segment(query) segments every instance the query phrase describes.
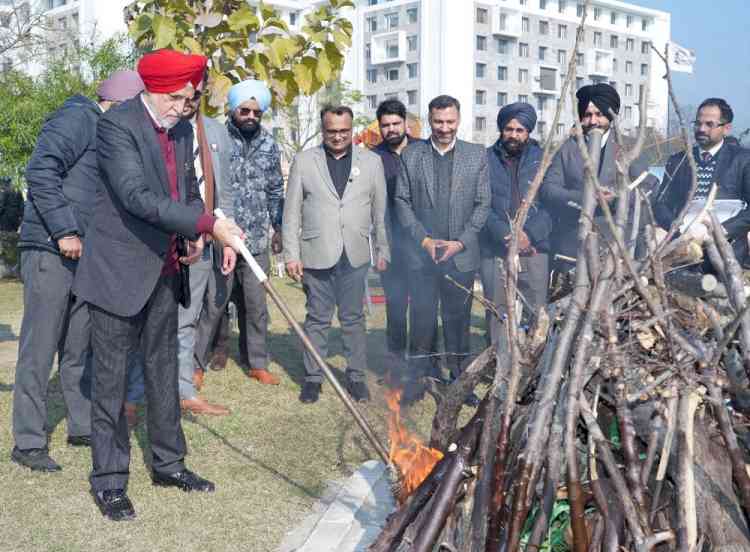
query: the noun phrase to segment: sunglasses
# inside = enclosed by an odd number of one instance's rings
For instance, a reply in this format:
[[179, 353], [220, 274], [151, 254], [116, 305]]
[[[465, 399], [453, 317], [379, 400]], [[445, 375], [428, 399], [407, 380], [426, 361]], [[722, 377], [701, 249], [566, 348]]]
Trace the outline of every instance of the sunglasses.
[[243, 107], [238, 109], [238, 113], [242, 116], [244, 117], [248, 116], [252, 114], [256, 117], [258, 118], [262, 117], [264, 111], [248, 108]]

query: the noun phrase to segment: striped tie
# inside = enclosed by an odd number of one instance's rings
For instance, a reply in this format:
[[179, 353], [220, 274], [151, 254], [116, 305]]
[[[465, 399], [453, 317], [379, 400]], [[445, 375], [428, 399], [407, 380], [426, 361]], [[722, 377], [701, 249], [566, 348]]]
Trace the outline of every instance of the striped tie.
[[194, 169], [195, 173], [201, 196], [205, 201], [204, 192], [204, 179], [201, 161], [200, 160], [200, 148], [196, 139], [196, 146], [194, 152]]

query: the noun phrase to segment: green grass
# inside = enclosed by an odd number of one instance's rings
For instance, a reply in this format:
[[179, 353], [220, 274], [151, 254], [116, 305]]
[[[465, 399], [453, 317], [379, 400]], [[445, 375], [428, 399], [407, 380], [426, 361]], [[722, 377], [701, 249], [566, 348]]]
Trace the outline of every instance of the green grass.
[[[301, 346], [280, 313], [272, 305], [269, 343], [272, 360], [271, 370], [282, 377], [280, 387], [265, 387], [247, 379], [232, 360], [224, 372], [208, 372], [203, 395], [210, 400], [230, 407], [232, 415], [220, 418], [186, 416], [183, 421], [189, 452], [187, 466], [216, 483], [217, 491], [212, 495], [186, 494], [179, 491], [153, 488], [147, 472], [148, 452], [146, 429], [140, 425], [131, 437], [130, 494], [139, 517], [134, 522], [117, 524], [103, 520], [89, 494], [88, 477], [91, 462], [89, 450], [66, 447], [66, 424], [57, 373], [53, 373], [48, 397], [51, 454], [64, 468], [59, 474], [35, 474], [10, 462], [12, 390], [18, 334], [22, 312], [22, 284], [12, 281], [1, 281], [0, 294], [0, 551], [176, 551], [274, 551], [287, 531], [291, 530], [309, 511], [310, 506], [321, 496], [329, 481], [348, 475], [364, 461], [377, 457], [328, 383], [318, 403], [304, 406], [296, 400], [303, 374]], [[361, 409], [385, 444], [385, 405], [376, 379], [383, 369], [384, 335], [384, 307], [376, 305], [368, 318], [369, 382], [374, 399]], [[407, 425], [427, 437], [435, 403], [427, 399], [405, 413]], [[274, 285], [290, 305], [298, 320], [304, 319], [304, 298], [300, 287], [285, 279], [274, 279]], [[329, 360], [342, 378], [344, 365], [338, 328], [334, 328]], [[236, 335], [232, 342], [234, 359], [237, 355]], [[476, 336], [474, 349], [481, 347], [481, 340]], [[475, 323], [480, 318], [475, 308]]]

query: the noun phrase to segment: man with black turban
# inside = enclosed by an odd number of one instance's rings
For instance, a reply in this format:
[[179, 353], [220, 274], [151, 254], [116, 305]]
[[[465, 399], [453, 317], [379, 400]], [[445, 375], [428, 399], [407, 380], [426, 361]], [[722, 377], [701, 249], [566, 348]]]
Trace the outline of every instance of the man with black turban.
[[[577, 251], [577, 231], [584, 190], [584, 162], [575, 136], [571, 136], [558, 151], [545, 175], [541, 190], [542, 200], [553, 217], [555, 231], [551, 241], [551, 247], [556, 260], [553, 265], [563, 269], [570, 268], [567, 260], [576, 258]], [[616, 89], [608, 84], [598, 83], [582, 87], [577, 93], [579, 118], [586, 139], [595, 127], [603, 132], [602, 147], [598, 171], [599, 184], [605, 189], [604, 194], [614, 212], [617, 208], [615, 197], [617, 172], [616, 159], [620, 155], [620, 149], [614, 137], [610, 137], [610, 127], [613, 119], [619, 112], [621, 101]], [[641, 157], [630, 164], [628, 177], [632, 182], [649, 169], [645, 158]], [[607, 224], [599, 208], [594, 215], [602, 219], [596, 222], [598, 228], [607, 229]], [[657, 181], [650, 175], [641, 185], [641, 189], [647, 189]]]
[[[536, 140], [529, 138], [536, 125], [537, 115], [532, 105], [520, 102], [504, 106], [498, 113], [497, 120], [499, 135], [498, 140], [487, 149], [491, 198], [491, 209], [485, 225], [480, 235], [480, 250], [481, 254], [480, 273], [485, 297], [494, 301], [502, 312], [506, 309], [502, 264], [507, 254], [507, 246], [512, 233], [510, 225], [538, 170], [542, 156], [542, 150]], [[519, 236], [519, 246], [521, 270], [519, 277], [519, 291], [524, 299], [524, 317], [533, 316], [540, 307], [546, 304], [549, 272], [548, 265], [549, 236], [552, 224], [551, 217], [538, 201], [534, 201], [523, 229]], [[497, 329], [493, 323], [495, 317], [488, 311], [486, 315], [487, 327], [493, 340], [497, 339]]]

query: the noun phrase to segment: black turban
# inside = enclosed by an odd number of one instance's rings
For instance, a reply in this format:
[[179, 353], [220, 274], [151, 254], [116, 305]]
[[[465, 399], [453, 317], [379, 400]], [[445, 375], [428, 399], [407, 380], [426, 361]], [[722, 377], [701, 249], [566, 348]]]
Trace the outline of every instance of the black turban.
[[615, 88], [608, 84], [601, 83], [589, 85], [580, 88], [575, 95], [578, 99], [578, 110], [579, 118], [583, 118], [584, 114], [590, 103], [593, 103], [609, 120], [613, 119], [609, 109], [619, 114], [621, 102], [620, 97]]
[[534, 129], [537, 121], [537, 115], [533, 106], [524, 102], [518, 102], [504, 106], [499, 112], [497, 118], [498, 129], [502, 130], [510, 120], [515, 119], [531, 133]]

